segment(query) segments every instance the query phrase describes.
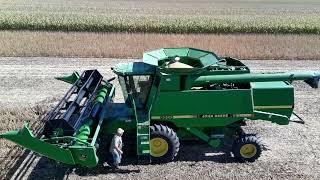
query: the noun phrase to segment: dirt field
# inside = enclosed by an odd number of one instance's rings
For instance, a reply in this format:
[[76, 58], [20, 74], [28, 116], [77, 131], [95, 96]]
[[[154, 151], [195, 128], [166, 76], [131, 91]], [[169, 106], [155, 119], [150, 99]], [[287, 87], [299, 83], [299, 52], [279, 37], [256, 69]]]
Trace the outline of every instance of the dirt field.
[[[1, 177], [5, 179], [122, 179], [320, 179], [320, 132], [319, 128], [320, 106], [320, 95], [319, 90], [315, 90], [302, 83], [295, 83], [296, 91], [296, 112], [306, 120], [306, 125], [292, 123], [287, 126], [280, 126], [266, 122], [258, 122], [250, 123], [246, 130], [249, 132], [258, 133], [267, 147], [259, 160], [253, 163], [243, 164], [235, 163], [233, 159], [224, 154], [212, 153], [211, 149], [205, 145], [196, 146], [191, 144], [184, 144], [181, 150], [177, 161], [162, 165], [133, 165], [130, 159], [119, 172], [114, 173], [103, 167], [99, 167], [93, 170], [66, 168], [34, 155], [26, 151], [24, 152], [6, 141], [0, 140], [1, 149], [0, 153], [0, 167]], [[74, 70], [82, 70], [90, 68], [97, 68], [107, 78], [113, 76], [110, 68], [119, 62], [132, 61], [130, 60], [102, 59], [83, 59], [71, 58], [67, 59], [57, 58], [0, 58], [0, 132], [10, 129], [14, 129], [21, 126], [24, 119], [24, 114], [28, 111], [42, 111], [37, 108], [29, 108], [35, 106], [41, 101], [45, 100], [51, 103], [62, 95], [68, 88], [67, 84], [54, 80], [54, 76], [70, 73]], [[320, 61], [271, 61], [245, 61], [253, 71], [275, 71], [302, 70], [320, 70]], [[117, 94], [116, 100], [121, 102], [121, 95]], [[37, 115], [30, 115], [26, 118], [37, 118]], [[10, 118], [10, 124], [6, 118]], [[120, 93], [119, 88], [116, 93]], [[11, 112], [6, 113], [7, 109]]]

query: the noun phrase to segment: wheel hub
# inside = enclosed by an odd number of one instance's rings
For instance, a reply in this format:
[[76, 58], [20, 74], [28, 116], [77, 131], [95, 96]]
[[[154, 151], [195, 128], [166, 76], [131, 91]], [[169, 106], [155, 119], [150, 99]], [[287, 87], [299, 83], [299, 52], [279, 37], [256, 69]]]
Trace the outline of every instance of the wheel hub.
[[240, 153], [242, 157], [247, 158], [251, 158], [255, 156], [257, 152], [257, 149], [255, 145], [253, 144], [246, 144], [242, 146], [240, 150]]
[[150, 154], [154, 157], [160, 157], [164, 155], [168, 152], [168, 148], [169, 146], [166, 140], [162, 138], [156, 137], [158, 138], [155, 138], [151, 139], [150, 144], [151, 153]]

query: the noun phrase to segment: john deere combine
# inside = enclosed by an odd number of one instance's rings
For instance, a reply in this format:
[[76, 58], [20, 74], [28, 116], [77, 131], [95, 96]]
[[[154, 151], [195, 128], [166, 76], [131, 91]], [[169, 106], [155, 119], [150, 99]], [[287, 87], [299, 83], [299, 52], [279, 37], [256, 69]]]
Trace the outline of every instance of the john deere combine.
[[45, 125], [41, 134], [37, 137], [30, 131], [27, 124], [20, 130], [8, 132], [0, 136], [44, 156], [62, 163], [90, 167], [96, 166], [99, 160], [96, 149], [109, 142], [98, 140], [102, 137], [111, 137], [118, 127], [125, 129], [125, 133], [128, 137], [124, 143], [134, 148], [138, 161], [160, 163], [172, 161], [179, 151], [180, 141], [193, 139], [206, 142], [213, 148], [217, 150], [226, 150], [232, 153], [234, 157], [241, 161], [254, 161], [261, 155], [262, 145], [256, 136], [245, 134], [241, 127], [251, 120], [264, 120], [281, 125], [287, 125], [293, 113], [294, 103], [294, 87], [290, 84], [296, 80], [303, 80], [313, 88], [318, 88], [320, 72], [254, 73], [250, 73], [250, 69], [237, 59], [231, 58], [221, 58], [212, 52], [189, 48], [169, 48], [146, 52], [143, 56], [143, 62], [118, 64], [113, 70], [118, 77], [125, 102], [121, 103], [114, 103], [115, 87], [111, 82], [114, 78], [105, 80], [97, 70], [86, 70], [81, 75], [77, 73], [58, 79], [72, 84], [71, 88], [56, 106], [44, 117]]

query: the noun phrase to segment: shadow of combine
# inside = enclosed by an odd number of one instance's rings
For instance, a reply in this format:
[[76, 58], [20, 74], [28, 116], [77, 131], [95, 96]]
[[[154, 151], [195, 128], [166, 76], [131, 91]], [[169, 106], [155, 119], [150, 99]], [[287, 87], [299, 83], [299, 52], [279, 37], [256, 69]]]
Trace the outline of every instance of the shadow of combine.
[[[194, 142], [182, 142], [180, 150], [178, 155], [175, 161], [188, 162], [208, 161], [212, 161], [218, 163], [237, 163], [237, 161], [233, 158], [229, 152], [214, 152], [210, 146], [205, 143], [199, 143], [199, 141]], [[100, 174], [107, 174], [112, 173], [123, 174], [136, 173], [140, 173], [139, 166], [145, 166], [140, 164], [135, 170], [130, 170], [124, 169], [128, 166], [133, 165], [137, 165], [137, 160], [135, 156], [130, 155], [124, 156], [121, 169], [117, 170], [113, 170], [106, 162], [110, 162], [110, 155], [107, 155], [108, 149], [104, 147], [105, 149], [101, 150], [105, 153], [100, 154], [100, 157], [105, 157], [105, 163], [101, 164], [94, 168], [88, 169], [90, 168], [74, 168], [73, 174], [74, 173], [80, 176], [96, 176]], [[193, 166], [192, 162], [189, 166]]]
[[205, 161], [212, 161], [216, 163], [235, 163], [239, 162], [234, 159], [229, 151], [214, 151], [208, 144], [199, 142], [200, 141], [195, 141], [197, 142], [182, 142], [180, 148], [179, 152], [176, 158], [176, 161], [182, 161], [187, 162], [192, 161], [190, 162]]
[[[0, 165], [5, 169], [0, 172], [0, 176], [5, 179], [11, 179], [15, 176], [19, 176], [23, 177], [24, 176], [26, 171], [34, 159], [34, 158], [31, 154], [30, 156], [30, 151], [25, 151], [21, 150], [21, 148], [17, 146], [16, 146], [10, 150], [0, 161]], [[27, 158], [28, 157], [27, 163], [23, 163]], [[22, 164], [26, 164], [25, 165], [21, 167]], [[20, 171], [17, 173], [18, 169]]]
[[[34, 161], [36, 161], [37, 157], [36, 155], [29, 150], [23, 150], [20, 146], [16, 145], [6, 154], [2, 155], [2, 157], [0, 160], [0, 166], [3, 167], [2, 171], [0, 172], [0, 176], [4, 179], [21, 179], [25, 178], [25, 176], [32, 168]], [[42, 125], [39, 121], [35, 121], [29, 126], [33, 129], [39, 129], [39, 131], [35, 131], [35, 134], [38, 134], [40, 130]]]
[[28, 175], [28, 179], [53, 179], [57, 180], [68, 179], [69, 174], [71, 173], [73, 168], [69, 166], [56, 163], [57, 162], [48, 159], [44, 157], [41, 157], [32, 170]]
[[[32, 179], [48, 179], [46, 178], [55, 179], [61, 179], [65, 176], [64, 169], [51, 162], [46, 158], [40, 156], [34, 153], [29, 150], [25, 150], [19, 146], [15, 144], [10, 150], [10, 151], [5, 154], [1, 155], [0, 162], [0, 167], [2, 167], [0, 174], [0, 179], [27, 179], [25, 178]], [[41, 115], [45, 114], [45, 112], [33, 112], [40, 116], [37, 120], [29, 124], [30, 129], [34, 130], [33, 132], [36, 136], [40, 133], [42, 129], [44, 124], [41, 120]], [[54, 176], [48, 176], [47, 177], [48, 173], [41, 172], [42, 167], [43, 168], [48, 168], [44, 171], [54, 172]], [[40, 172], [42, 173], [39, 177], [37, 172]]]
[[139, 173], [140, 173], [140, 171], [139, 169], [131, 170], [122, 168], [120, 169], [113, 169], [109, 166], [98, 165], [97, 167], [91, 169], [85, 168], [75, 168], [74, 173], [80, 176], [96, 176], [102, 174], [109, 174], [113, 173], [122, 174]]
[[[175, 161], [188, 162], [208, 161], [212, 161], [218, 163], [237, 163], [237, 161], [232, 157], [230, 153], [226, 152], [213, 152], [212, 148], [205, 143], [199, 145], [197, 140], [196, 143], [192, 142], [182, 142], [180, 150], [178, 155]], [[140, 173], [139, 166], [145, 166], [140, 164], [135, 170], [130, 170], [124, 169], [128, 166], [133, 165], [137, 165], [137, 161], [135, 157], [131, 155], [128, 155], [123, 158], [122, 168], [118, 170], [113, 170], [107, 163], [99, 164], [97, 167], [89, 169], [90, 168], [74, 168], [73, 172], [79, 176], [96, 176], [102, 174], [116, 173], [119, 174]], [[99, 155], [106, 157], [104, 162], [110, 162], [110, 157], [104, 153]], [[190, 166], [196, 165], [191, 163]], [[104, 151], [106, 152], [109, 150], [105, 149]]]
[[[105, 162], [110, 162], [110, 156], [108, 155], [108, 144], [104, 144], [99, 148], [98, 155], [100, 157], [105, 157], [100, 159], [105, 163], [100, 163], [96, 168], [90, 168], [72, 167], [56, 163], [56, 162], [40, 156], [33, 153], [28, 150], [23, 150], [19, 146], [15, 146], [6, 154], [0, 160], [0, 166], [4, 168], [0, 172], [1, 179], [67, 179], [71, 172], [81, 176], [96, 176], [100, 174], [116, 173], [120, 174], [139, 173], [140, 169], [132, 170], [126, 170], [124, 166], [133, 165], [137, 165], [136, 157], [128, 155], [123, 158], [123, 168], [119, 170], [114, 170]], [[213, 161], [219, 163], [235, 163], [236, 161], [230, 155], [230, 153], [217, 153], [213, 152], [211, 147], [204, 143], [199, 145], [199, 140], [195, 142], [182, 142], [179, 153], [175, 161], [195, 162], [200, 161]], [[31, 129], [36, 129], [38, 130], [33, 132], [38, 135], [41, 131], [43, 124], [36, 121], [30, 125]], [[101, 141], [105, 143], [109, 141]]]
[[[124, 166], [132, 165], [136, 165], [137, 162], [135, 157], [128, 156], [123, 159], [124, 163], [122, 164], [124, 167], [118, 170], [114, 170], [109, 166], [105, 163], [100, 163], [97, 167], [93, 168], [73, 167], [68, 166], [59, 164], [55, 162], [44, 157], [40, 157], [27, 150], [23, 151], [19, 147], [15, 147], [7, 154], [5, 158], [0, 161], [8, 170], [6, 172], [2, 171], [0, 175], [5, 179], [67, 179], [71, 172], [79, 176], [96, 176], [100, 174], [118, 173], [119, 174], [140, 173], [139, 168], [132, 170], [126, 170]], [[193, 143], [188, 142], [182, 144], [180, 151], [175, 161], [193, 162], [204, 161], [212, 161], [218, 163], [237, 163], [230, 155], [230, 153], [218, 153], [212, 151], [212, 148], [205, 144]], [[11, 157], [17, 157], [11, 160], [10, 159]], [[107, 149], [102, 150], [107, 152]], [[108, 157], [104, 154], [99, 154]], [[107, 159], [103, 160], [107, 162]]]

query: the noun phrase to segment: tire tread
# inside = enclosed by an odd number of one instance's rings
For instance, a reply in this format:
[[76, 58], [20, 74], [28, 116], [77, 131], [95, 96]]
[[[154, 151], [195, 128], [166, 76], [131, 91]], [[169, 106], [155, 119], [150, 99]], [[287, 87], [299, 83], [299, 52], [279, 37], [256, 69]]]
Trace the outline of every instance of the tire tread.
[[150, 129], [151, 136], [158, 136], [163, 137], [169, 141], [169, 146], [170, 146], [171, 143], [171, 148], [169, 147], [169, 151], [172, 151], [170, 152], [169, 152], [165, 155], [161, 157], [156, 157], [158, 158], [153, 157], [152, 160], [153, 163], [166, 163], [172, 161], [176, 157], [178, 153], [180, 148], [179, 149], [180, 144], [179, 139], [176, 133], [173, 129], [167, 126], [160, 124], [155, 124], [151, 126]]

